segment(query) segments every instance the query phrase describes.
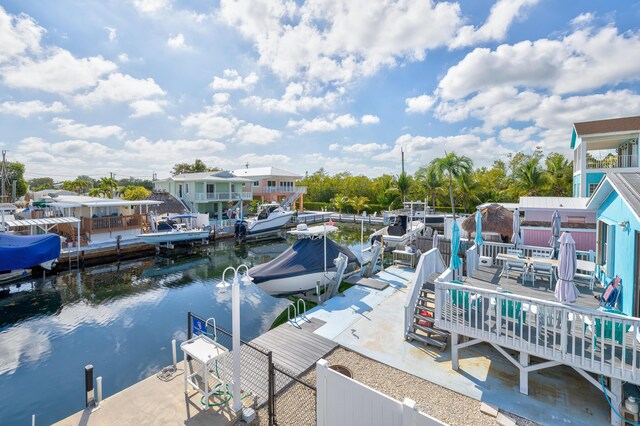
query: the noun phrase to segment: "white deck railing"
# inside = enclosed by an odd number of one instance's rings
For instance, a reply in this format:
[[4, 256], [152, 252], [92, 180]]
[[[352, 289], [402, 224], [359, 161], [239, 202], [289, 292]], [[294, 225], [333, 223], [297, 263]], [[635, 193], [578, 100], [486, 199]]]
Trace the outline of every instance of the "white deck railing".
[[638, 157], [635, 155], [611, 155], [601, 159], [597, 159], [593, 158], [587, 159], [587, 169], [604, 169], [621, 168], [638, 167]]
[[640, 318], [631, 317], [548, 301], [473, 287], [444, 281], [452, 275], [450, 269], [435, 282], [436, 298], [435, 323], [437, 327], [453, 333], [470, 337], [591, 372], [634, 383], [640, 384], [638, 347]]
[[[484, 241], [483, 245], [482, 254], [483, 256], [492, 257], [494, 263], [497, 255], [501, 253], [507, 253], [507, 250], [515, 248], [514, 244], [510, 243], [501, 243]], [[532, 256], [534, 251], [545, 250], [551, 250], [551, 247], [545, 247], [525, 245], [518, 245], [517, 249], [522, 249], [525, 256]], [[595, 261], [595, 251], [583, 251], [577, 250], [576, 253], [579, 260]]]
[[405, 336], [410, 330], [413, 320], [415, 307], [417, 303], [417, 299], [423, 286], [431, 275], [435, 273], [441, 273], [447, 268], [438, 249], [431, 249], [420, 256], [413, 279], [408, 290], [406, 300], [404, 306], [404, 324]]
[[465, 259], [466, 261], [466, 276], [471, 277], [474, 271], [478, 269], [479, 265], [479, 258], [478, 247], [475, 243], [473, 246], [466, 251]]
[[228, 200], [240, 200], [238, 199], [246, 200], [250, 200], [254, 197], [251, 192], [218, 192], [214, 193], [195, 193], [195, 201], [205, 201]]

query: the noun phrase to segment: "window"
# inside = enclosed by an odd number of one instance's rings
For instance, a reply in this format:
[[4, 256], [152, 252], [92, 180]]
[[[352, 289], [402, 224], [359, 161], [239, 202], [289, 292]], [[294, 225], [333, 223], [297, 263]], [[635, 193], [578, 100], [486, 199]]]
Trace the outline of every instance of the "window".
[[276, 181], [268, 181], [267, 184], [268, 187], [276, 187]]
[[588, 192], [587, 196], [589, 196], [594, 192], [598, 185], [598, 183], [590, 183], [588, 187]]
[[215, 193], [215, 184], [207, 184], [206, 187], [206, 192], [211, 194], [214, 193]]
[[615, 235], [614, 236], [615, 229], [615, 225], [610, 225], [603, 222], [599, 222], [598, 227], [597, 258], [597, 262], [604, 270], [608, 277], [614, 277], [614, 267], [613, 263], [614, 257]]
[[260, 182], [259, 180], [257, 181], [253, 181], [253, 185], [254, 187], [258, 187], [260, 186]]
[[185, 185], [185, 193], [189, 193], [189, 185], [187, 182]]

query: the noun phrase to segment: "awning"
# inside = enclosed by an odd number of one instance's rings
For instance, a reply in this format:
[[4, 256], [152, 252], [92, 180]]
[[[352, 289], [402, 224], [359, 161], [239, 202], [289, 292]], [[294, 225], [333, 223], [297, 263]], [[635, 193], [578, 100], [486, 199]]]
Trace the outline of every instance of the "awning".
[[5, 223], [7, 227], [11, 228], [15, 227], [32, 226], [46, 226], [69, 223], [79, 223], [81, 219], [73, 217], [56, 217], [54, 218], [28, 219], [6, 221]]

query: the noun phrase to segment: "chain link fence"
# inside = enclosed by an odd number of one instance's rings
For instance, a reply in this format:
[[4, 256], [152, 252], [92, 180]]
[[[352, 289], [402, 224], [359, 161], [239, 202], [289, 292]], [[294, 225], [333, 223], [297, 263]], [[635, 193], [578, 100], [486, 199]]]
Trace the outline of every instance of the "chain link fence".
[[277, 426], [286, 426], [290, 425], [301, 426], [316, 426], [316, 388], [302, 379], [296, 378], [294, 374], [281, 367], [273, 365], [273, 380], [274, 392], [273, 405], [274, 419], [273, 424]]

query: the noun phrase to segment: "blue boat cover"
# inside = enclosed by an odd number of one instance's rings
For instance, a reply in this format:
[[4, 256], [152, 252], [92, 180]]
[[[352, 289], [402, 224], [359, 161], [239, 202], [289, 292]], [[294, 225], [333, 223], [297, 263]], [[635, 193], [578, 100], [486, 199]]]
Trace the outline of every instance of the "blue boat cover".
[[[269, 262], [254, 267], [249, 270], [249, 275], [253, 278], [253, 282], [256, 284], [274, 279], [285, 278], [309, 273], [324, 272], [324, 266], [323, 254], [324, 250], [324, 243], [322, 239], [301, 239], [296, 241], [293, 245], [276, 258]], [[327, 238], [327, 269], [335, 269], [334, 260], [338, 257], [339, 253], [344, 253], [348, 258], [348, 264], [360, 264], [356, 256], [346, 247], [342, 246]]]
[[59, 236], [55, 234], [49, 234], [29, 236], [24, 236], [0, 233], [0, 271], [5, 271], [17, 269], [27, 269], [47, 261], [58, 258], [60, 254], [61, 241]]

